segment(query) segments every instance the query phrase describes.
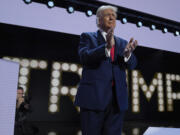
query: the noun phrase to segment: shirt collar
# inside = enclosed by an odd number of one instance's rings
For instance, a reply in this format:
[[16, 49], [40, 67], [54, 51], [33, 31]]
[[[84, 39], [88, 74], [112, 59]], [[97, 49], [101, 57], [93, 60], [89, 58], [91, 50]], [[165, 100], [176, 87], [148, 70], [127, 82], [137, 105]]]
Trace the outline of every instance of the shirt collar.
[[106, 37], [107, 33], [101, 29], [99, 29], [102, 35], [106, 42]]

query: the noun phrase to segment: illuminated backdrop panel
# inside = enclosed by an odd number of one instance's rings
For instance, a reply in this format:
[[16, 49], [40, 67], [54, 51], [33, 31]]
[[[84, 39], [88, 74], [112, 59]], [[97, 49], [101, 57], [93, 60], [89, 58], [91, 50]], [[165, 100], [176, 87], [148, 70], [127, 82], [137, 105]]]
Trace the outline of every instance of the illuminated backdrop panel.
[[[0, 5], [0, 22], [3, 23], [18, 25], [22, 26], [48, 30], [74, 34], [79, 36], [82, 32], [95, 31], [97, 30], [96, 21], [95, 16], [87, 17], [84, 13], [76, 11], [72, 14], [69, 14], [64, 8], [60, 8], [56, 7], [49, 9], [45, 4], [41, 4], [33, 2], [27, 5], [21, 0], [1, 0]], [[175, 37], [172, 33], [168, 33], [164, 34], [160, 30], [156, 30], [152, 31], [147, 27], [143, 27], [137, 28], [135, 24], [128, 23], [123, 25], [118, 20], [116, 29], [115, 34], [124, 38], [128, 40], [132, 37], [138, 40], [140, 45], [146, 47], [153, 48], [170, 51], [180, 53], [180, 36]], [[179, 5], [177, 1], [172, 3], [170, 0], [167, 1], [171, 3], [163, 2], [163, 6], [175, 5], [175, 9]], [[179, 14], [178, 9], [177, 11], [171, 10], [167, 10], [168, 12], [173, 11], [173, 17], [178, 18]], [[140, 9], [145, 12], [147, 8], [145, 6]], [[154, 7], [152, 7], [152, 11], [159, 11]], [[131, 5], [130, 3], [135, 3], [135, 1], [128, 3]]]

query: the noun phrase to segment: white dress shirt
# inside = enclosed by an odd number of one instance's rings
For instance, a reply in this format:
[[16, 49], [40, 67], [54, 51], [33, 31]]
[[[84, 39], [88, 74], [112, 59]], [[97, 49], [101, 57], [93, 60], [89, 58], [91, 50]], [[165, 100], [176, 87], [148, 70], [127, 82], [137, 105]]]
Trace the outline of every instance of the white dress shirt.
[[[110, 57], [110, 49], [105, 48], [105, 51], [106, 57]], [[106, 37], [107, 33], [104, 31], [100, 29], [100, 31], [106, 42]], [[131, 53], [128, 58], [124, 56], [124, 61], [127, 62], [131, 56]]]

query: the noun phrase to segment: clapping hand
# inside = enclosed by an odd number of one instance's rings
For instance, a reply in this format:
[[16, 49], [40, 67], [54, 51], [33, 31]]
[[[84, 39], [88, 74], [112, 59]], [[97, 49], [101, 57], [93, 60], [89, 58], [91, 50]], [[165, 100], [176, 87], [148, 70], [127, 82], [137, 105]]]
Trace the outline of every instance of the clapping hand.
[[107, 44], [107, 48], [110, 49], [111, 49], [114, 44], [115, 44], [114, 37], [114, 28], [110, 28], [112, 29], [109, 29], [106, 36]]
[[135, 40], [132, 38], [131, 38], [124, 51], [124, 55], [125, 57], [129, 57], [130, 54], [134, 51], [138, 44], [137, 40], [133, 41]]

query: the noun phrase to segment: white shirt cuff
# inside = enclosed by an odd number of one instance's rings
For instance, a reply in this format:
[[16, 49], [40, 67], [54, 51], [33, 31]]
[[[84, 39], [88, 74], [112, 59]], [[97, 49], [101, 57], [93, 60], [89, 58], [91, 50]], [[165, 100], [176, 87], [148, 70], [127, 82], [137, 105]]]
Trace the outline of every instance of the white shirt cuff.
[[129, 56], [130, 57], [124, 57], [124, 62], [126, 62], [130, 59], [131, 55], [131, 52]]
[[105, 46], [105, 53], [106, 57], [110, 57], [110, 51], [106, 48], [107, 44]]

